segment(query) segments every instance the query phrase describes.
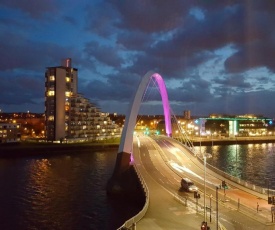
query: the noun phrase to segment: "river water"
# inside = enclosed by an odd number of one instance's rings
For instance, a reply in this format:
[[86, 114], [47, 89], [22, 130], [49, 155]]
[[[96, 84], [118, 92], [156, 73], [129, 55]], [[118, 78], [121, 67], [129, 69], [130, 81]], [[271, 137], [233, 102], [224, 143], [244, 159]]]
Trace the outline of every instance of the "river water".
[[111, 150], [92, 152], [94, 151], [82, 151], [75, 154], [71, 153], [46, 157], [29, 157], [13, 159], [0, 159], [0, 229], [3, 230], [61, 230], [112, 229], [116, 229], [122, 225], [124, 221], [135, 215], [142, 207], [140, 204], [136, 204], [135, 201], [112, 199], [106, 195], [106, 185], [108, 180], [112, 175], [116, 159], [117, 149]]
[[220, 145], [195, 147], [196, 151], [204, 153], [209, 153], [213, 156], [207, 159], [207, 163], [208, 163], [225, 172], [229, 174], [256, 185], [267, 188], [275, 189], [275, 143], [263, 143], [259, 144], [248, 144], [242, 145], [238, 144], [232, 145]]
[[[117, 149], [112, 150], [90, 151], [83, 151], [76, 153], [69, 153], [47, 157], [40, 156], [11, 159], [0, 159], [0, 230], [56, 230], [117, 229], [127, 219], [133, 216], [140, 210], [142, 206], [134, 201], [112, 199], [106, 195], [106, 185], [108, 180], [112, 175], [116, 159]], [[267, 179], [270, 181], [270, 188], [275, 189], [275, 159], [274, 144], [253, 144], [249, 145], [239, 145], [196, 147], [197, 151], [200, 151], [212, 154], [212, 158], [207, 159], [207, 162], [222, 170], [240, 178], [264, 187]]]

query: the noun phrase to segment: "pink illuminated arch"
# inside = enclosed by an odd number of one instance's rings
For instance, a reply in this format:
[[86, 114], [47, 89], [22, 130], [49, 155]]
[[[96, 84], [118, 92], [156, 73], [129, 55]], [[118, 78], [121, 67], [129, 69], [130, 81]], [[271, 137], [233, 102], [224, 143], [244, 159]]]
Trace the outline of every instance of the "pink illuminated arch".
[[171, 136], [172, 132], [171, 125], [170, 104], [169, 106], [168, 96], [165, 84], [161, 76], [157, 73], [155, 73], [151, 71], [150, 71], [144, 75], [131, 102], [130, 101], [130, 105], [127, 115], [126, 113], [126, 118], [124, 126], [121, 137], [121, 140], [119, 148], [119, 152], [130, 153], [131, 153], [132, 149], [133, 138], [133, 134], [136, 122], [136, 120], [140, 106], [143, 95], [149, 82], [151, 78], [154, 78], [156, 81], [160, 90], [165, 118], [165, 122], [166, 132], [167, 136]]

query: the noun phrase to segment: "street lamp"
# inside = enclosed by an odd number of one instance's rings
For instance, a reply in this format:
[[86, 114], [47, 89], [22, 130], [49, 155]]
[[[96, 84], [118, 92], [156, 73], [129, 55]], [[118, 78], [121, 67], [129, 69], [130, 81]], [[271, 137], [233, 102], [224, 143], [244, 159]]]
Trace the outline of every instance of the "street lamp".
[[204, 153], [203, 155], [204, 163], [204, 220], [206, 223], [206, 159], [207, 157], [210, 158], [212, 157], [212, 155], [208, 153]]
[[219, 187], [216, 187], [216, 229], [218, 230], [218, 191]]
[[210, 196], [210, 224], [212, 220], [211, 213], [212, 215], [212, 207], [211, 203], [212, 197], [212, 193]]
[[206, 156], [205, 153], [203, 157], [204, 159], [204, 220], [206, 223], [206, 207], [205, 203], [206, 199]]
[[237, 167], [238, 155], [238, 149], [237, 140], [237, 136], [235, 136], [236, 140], [236, 165]]

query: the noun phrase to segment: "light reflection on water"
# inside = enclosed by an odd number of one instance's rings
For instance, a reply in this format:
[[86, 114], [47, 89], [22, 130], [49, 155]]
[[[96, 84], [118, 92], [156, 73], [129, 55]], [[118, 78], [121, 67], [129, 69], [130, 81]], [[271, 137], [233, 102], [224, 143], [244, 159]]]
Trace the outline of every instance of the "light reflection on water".
[[220, 145], [195, 147], [197, 152], [208, 153], [212, 154], [212, 158], [207, 158], [207, 163], [208, 163], [216, 167], [229, 174], [259, 186], [267, 188], [267, 181], [269, 181], [270, 188], [275, 189], [275, 165], [274, 167], [275, 159], [275, 143], [262, 143], [264, 144], [230, 145]]
[[112, 199], [109, 198], [106, 193], [106, 185], [113, 172], [117, 151], [116, 149], [97, 152], [87, 151], [79, 152], [76, 154], [66, 154], [58, 155], [46, 158], [38, 157], [30, 157], [14, 159], [0, 159], [0, 229], [25, 229], [32, 230], [43, 229], [47, 230], [80, 229], [117, 229], [127, 219], [135, 215], [141, 208], [130, 202]]

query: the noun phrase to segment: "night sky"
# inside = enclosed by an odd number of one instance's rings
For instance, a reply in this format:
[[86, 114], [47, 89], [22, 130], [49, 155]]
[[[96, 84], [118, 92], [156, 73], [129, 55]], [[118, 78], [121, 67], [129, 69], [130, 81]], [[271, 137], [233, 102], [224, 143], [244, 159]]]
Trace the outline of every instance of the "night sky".
[[[162, 76], [166, 84], [171, 108], [174, 114], [182, 115], [184, 110], [191, 110], [191, 115], [206, 116], [212, 113], [227, 114], [253, 114], [275, 117], [275, 106], [273, 101], [275, 94], [275, 1], [261, 0], [223, 1], [217, 0], [86, 0], [0, 0], [0, 108], [2, 112], [44, 112], [44, 75], [46, 67], [59, 66], [64, 58], [72, 58], [72, 66], [78, 69], [79, 82], [78, 91], [97, 105], [104, 112], [124, 114], [127, 110], [130, 99], [137, 87], [141, 77], [150, 70], [157, 72]], [[141, 114], [163, 114], [160, 97], [156, 87], [142, 105]]]

